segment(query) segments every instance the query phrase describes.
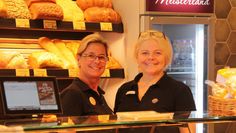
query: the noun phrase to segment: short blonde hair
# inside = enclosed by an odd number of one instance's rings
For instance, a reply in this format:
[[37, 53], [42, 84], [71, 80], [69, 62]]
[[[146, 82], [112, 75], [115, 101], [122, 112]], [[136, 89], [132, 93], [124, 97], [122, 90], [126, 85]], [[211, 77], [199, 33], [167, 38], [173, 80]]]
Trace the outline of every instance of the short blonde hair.
[[140, 47], [140, 46], [144, 41], [152, 39], [153, 40], [157, 42], [157, 44], [159, 44], [161, 48], [164, 52], [166, 64], [165, 65], [165, 69], [167, 69], [167, 67], [171, 64], [172, 60], [173, 54], [172, 46], [167, 36], [162, 32], [155, 30], [146, 30], [148, 31], [141, 32], [139, 35], [139, 37], [135, 45], [135, 50], [134, 52], [136, 60], [138, 55], [138, 54]]
[[99, 43], [104, 45], [106, 53], [106, 56], [108, 56], [108, 45], [107, 43], [101, 35], [97, 33], [93, 33], [93, 34], [88, 35], [82, 39], [80, 47], [78, 48], [77, 55], [82, 55], [84, 51], [85, 51], [89, 44], [94, 43]]

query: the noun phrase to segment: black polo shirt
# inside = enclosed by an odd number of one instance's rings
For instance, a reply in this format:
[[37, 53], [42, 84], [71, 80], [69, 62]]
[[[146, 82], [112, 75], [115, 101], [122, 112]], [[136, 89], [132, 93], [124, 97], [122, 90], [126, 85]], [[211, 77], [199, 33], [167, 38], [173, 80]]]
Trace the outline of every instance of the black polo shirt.
[[[166, 112], [187, 111], [191, 111], [196, 110], [194, 101], [190, 88], [181, 82], [177, 81], [165, 74], [163, 76], [161, 79], [151, 86], [149, 88], [141, 100], [139, 100], [138, 95], [138, 82], [141, 78], [143, 76], [142, 73], [139, 74], [135, 77], [135, 79], [122, 85], [118, 90], [116, 96], [114, 112], [134, 111], [138, 111], [153, 110], [159, 112]], [[180, 132], [178, 128], [179, 127], [171, 126], [160, 126], [155, 128], [153, 132], [158, 133], [178, 133]], [[146, 133], [151, 131], [152, 129], [148, 127], [147, 127], [142, 128], [123, 129], [119, 129], [119, 133]]]
[[141, 100], [139, 100], [138, 95], [138, 82], [142, 76], [142, 72], [135, 77], [135, 79], [122, 85], [118, 90], [116, 96], [114, 112], [134, 111], [138, 111], [153, 110], [159, 112], [166, 112], [187, 111], [191, 111], [196, 110], [194, 100], [190, 88], [181, 82], [177, 81], [165, 74], [163, 76], [159, 81], [154, 84], [148, 89], [146, 93]]
[[67, 88], [63, 90], [60, 96], [61, 96], [61, 100], [63, 112], [63, 115], [71, 116], [86, 115], [92, 115], [109, 114], [113, 114], [112, 110], [110, 109], [105, 100], [103, 96], [104, 92], [105, 93], [99, 86], [98, 89], [99, 95], [94, 91], [86, 84], [78, 78], [75, 78], [72, 83]]

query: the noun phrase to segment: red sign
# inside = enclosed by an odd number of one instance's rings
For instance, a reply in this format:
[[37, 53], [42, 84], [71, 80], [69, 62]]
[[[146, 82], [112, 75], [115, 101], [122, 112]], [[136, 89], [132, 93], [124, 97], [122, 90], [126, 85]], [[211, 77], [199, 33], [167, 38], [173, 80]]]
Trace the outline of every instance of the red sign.
[[146, 0], [146, 11], [166, 12], [176, 12], [193, 13], [213, 13], [214, 11], [214, 0]]

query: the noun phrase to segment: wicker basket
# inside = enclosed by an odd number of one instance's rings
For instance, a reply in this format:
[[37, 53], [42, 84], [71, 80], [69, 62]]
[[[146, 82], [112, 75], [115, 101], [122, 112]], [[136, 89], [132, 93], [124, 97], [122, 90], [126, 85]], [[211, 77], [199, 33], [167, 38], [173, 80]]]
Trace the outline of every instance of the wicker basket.
[[236, 99], [225, 99], [213, 96], [209, 95], [211, 96], [208, 96], [208, 108], [209, 112], [211, 115], [224, 116], [236, 116]]

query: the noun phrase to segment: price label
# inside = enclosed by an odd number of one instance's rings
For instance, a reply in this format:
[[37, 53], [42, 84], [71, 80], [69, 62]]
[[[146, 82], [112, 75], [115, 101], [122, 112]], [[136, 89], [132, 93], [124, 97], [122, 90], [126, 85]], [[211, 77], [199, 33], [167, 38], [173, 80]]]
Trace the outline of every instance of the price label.
[[102, 22], [101, 21], [100, 26], [101, 31], [112, 31], [113, 30], [112, 25], [112, 23], [106, 22]]
[[47, 76], [47, 72], [46, 69], [34, 69], [33, 68], [34, 76], [43, 76], [41, 77]]
[[101, 77], [110, 77], [110, 70], [109, 69], [105, 69], [105, 70]]
[[98, 115], [98, 120], [101, 121], [108, 121], [110, 116], [111, 115]]
[[76, 30], [86, 30], [86, 27], [85, 22], [77, 21], [73, 21], [73, 28]]
[[43, 24], [45, 29], [57, 29], [57, 25], [56, 20], [43, 20]]
[[16, 27], [23, 28], [30, 28], [30, 23], [29, 19], [15, 19]]
[[16, 69], [16, 76], [30, 76], [30, 74], [29, 69]]
[[78, 77], [78, 69], [70, 69], [68, 70], [69, 76], [70, 77]]

